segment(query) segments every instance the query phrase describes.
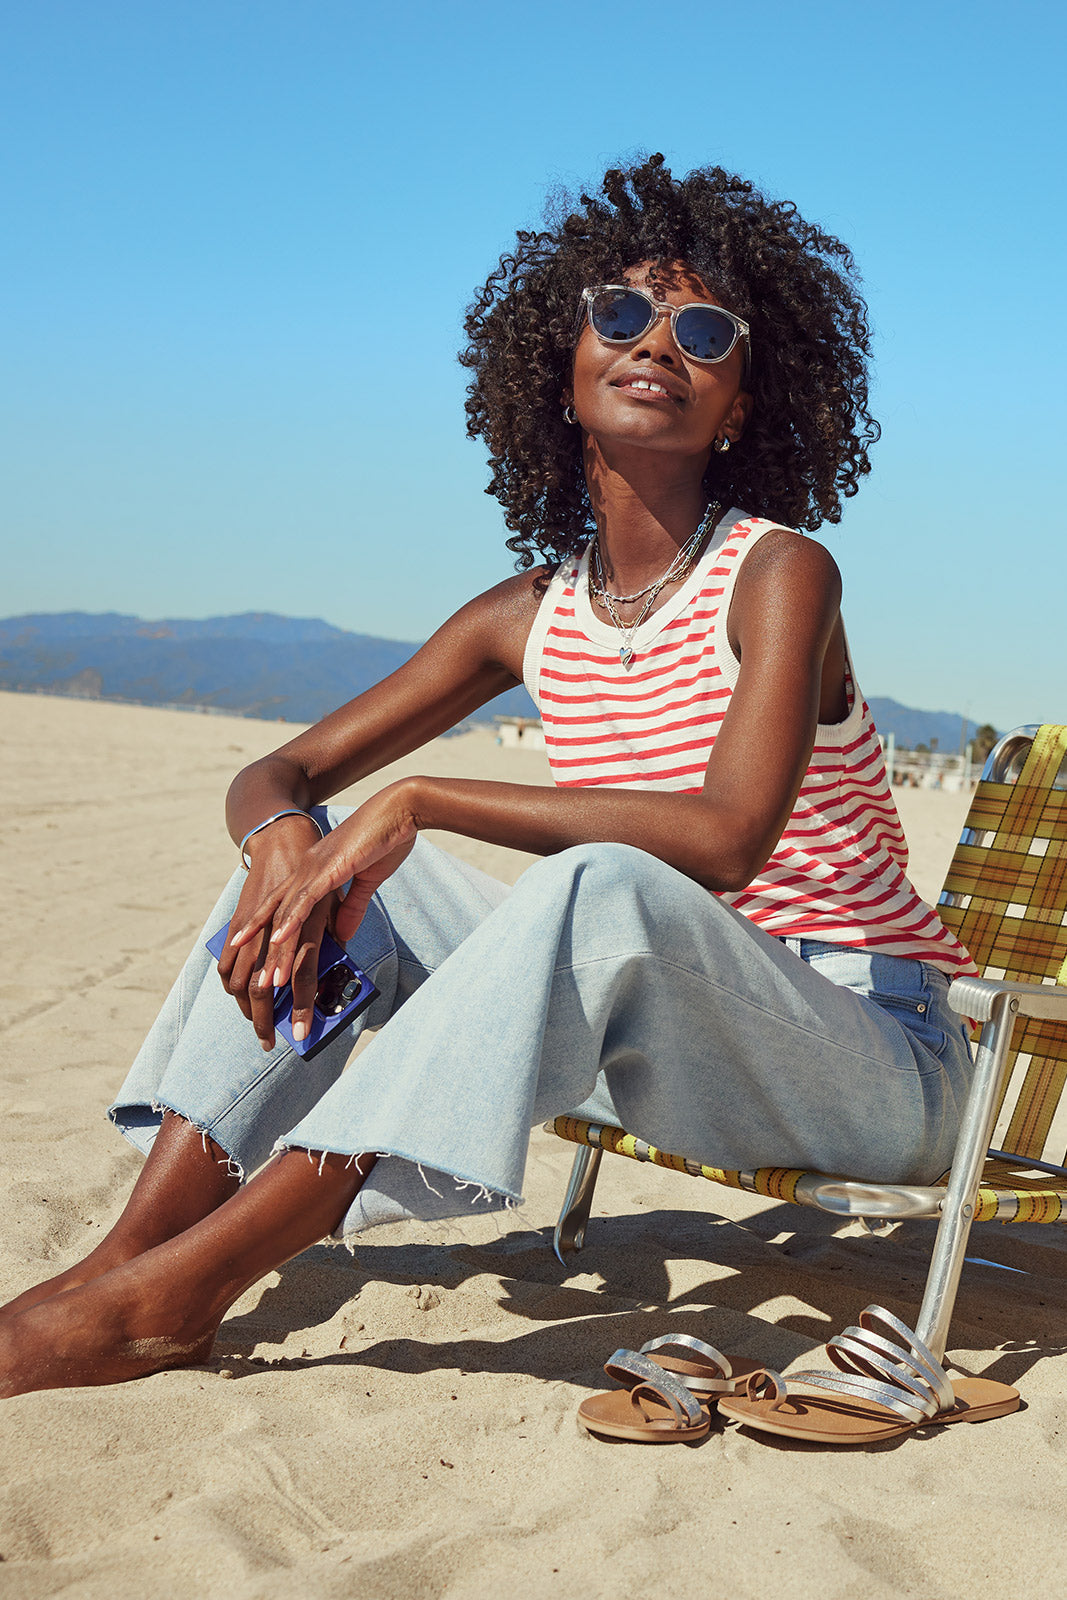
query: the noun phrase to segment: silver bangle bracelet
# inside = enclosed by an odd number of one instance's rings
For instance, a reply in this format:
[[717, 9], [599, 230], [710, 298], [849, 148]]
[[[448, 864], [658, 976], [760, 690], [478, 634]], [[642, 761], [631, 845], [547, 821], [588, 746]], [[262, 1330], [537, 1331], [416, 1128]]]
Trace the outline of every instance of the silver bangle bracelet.
[[323, 830], [315, 818], [310, 813], [298, 808], [287, 808], [265, 819], [249, 830], [242, 839], [239, 848], [242, 862], [247, 871], [251, 866], [251, 861], [247, 853], [246, 847], [249, 841], [253, 836], [281, 818], [288, 816], [299, 816], [311, 821], [318, 831], [320, 839], [324, 836]]

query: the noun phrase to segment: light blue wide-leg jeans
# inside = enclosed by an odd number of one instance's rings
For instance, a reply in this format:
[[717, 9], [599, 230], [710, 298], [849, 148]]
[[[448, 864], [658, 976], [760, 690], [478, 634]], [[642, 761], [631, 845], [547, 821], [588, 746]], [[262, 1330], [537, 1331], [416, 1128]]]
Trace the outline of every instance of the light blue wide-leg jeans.
[[[947, 1167], [970, 1074], [969, 1053], [958, 1021], [947, 1005], [945, 975], [923, 964], [803, 940], [789, 949], [665, 863], [629, 846], [590, 843], [532, 865], [511, 890], [420, 840], [400, 870], [384, 884], [348, 949], [382, 993], [351, 1031], [307, 1063], [282, 1043], [265, 1054], [198, 942], [109, 1113], [131, 1142], [147, 1150], [167, 1108], [216, 1139], [243, 1176], [279, 1147], [381, 1156], [339, 1230], [343, 1234], [401, 1217], [439, 1218], [520, 1200], [530, 1127], [568, 1110], [619, 1124], [660, 1147], [721, 1167], [796, 1166], [883, 1180], [929, 1180]], [[205, 937], [230, 917], [243, 879], [237, 874], [211, 915]], [[381, 1030], [343, 1071], [360, 1027]]]

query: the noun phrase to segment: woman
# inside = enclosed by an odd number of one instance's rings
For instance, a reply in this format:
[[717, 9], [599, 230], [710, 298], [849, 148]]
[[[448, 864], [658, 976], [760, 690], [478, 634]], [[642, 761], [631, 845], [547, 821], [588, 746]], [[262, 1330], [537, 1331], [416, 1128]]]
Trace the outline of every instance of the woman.
[[[948, 978], [970, 962], [903, 876], [906, 854], [869, 715], [853, 678], [839, 607], [840, 575], [824, 547], [792, 530], [835, 520], [867, 469], [866, 315], [844, 246], [716, 168], [676, 181], [656, 156], [626, 173], [614, 171], [545, 233], [525, 234], [488, 280], [468, 318], [469, 432], [486, 440], [520, 573], [464, 606], [399, 672], [236, 778], [227, 823], [247, 862], [214, 910], [204, 936], [230, 920], [219, 985], [202, 942], [193, 953], [110, 1114], [149, 1157], [121, 1219], [84, 1262], [15, 1300], [0, 1323], [2, 1391], [117, 1380], [205, 1359], [225, 1311], [252, 1282], [319, 1239], [399, 1216], [430, 1217], [519, 1199], [529, 1126], [568, 1109], [620, 1123], [657, 1144], [727, 1167], [779, 1163], [895, 1180], [927, 1178], [946, 1167], [970, 1070], [966, 1042], [945, 1001]], [[322, 809], [330, 795], [408, 752], [524, 678], [541, 705], [556, 788], [417, 777], [391, 784], [352, 814]], [[295, 1038], [307, 1036], [320, 940], [328, 923], [381, 992], [363, 1020], [382, 1032], [341, 1077], [356, 1027], [308, 1062], [274, 1037], [273, 987], [293, 978]], [[417, 839], [430, 826], [544, 855], [511, 892]]]

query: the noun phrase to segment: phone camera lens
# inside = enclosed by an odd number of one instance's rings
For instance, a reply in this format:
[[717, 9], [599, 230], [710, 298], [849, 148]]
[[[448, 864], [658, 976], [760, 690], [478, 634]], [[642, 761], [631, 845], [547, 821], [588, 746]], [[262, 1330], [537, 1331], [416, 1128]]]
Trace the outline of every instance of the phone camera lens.
[[361, 987], [359, 979], [342, 963], [338, 962], [324, 973], [320, 979], [315, 1001], [315, 1008], [321, 1015], [329, 1017], [341, 1014], [357, 997]]

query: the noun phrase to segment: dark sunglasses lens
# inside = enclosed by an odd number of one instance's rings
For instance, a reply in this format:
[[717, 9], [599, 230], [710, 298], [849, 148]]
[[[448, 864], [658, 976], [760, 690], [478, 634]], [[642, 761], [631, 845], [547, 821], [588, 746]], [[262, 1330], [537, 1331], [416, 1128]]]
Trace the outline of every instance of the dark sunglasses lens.
[[626, 343], [637, 339], [649, 326], [653, 318], [653, 309], [648, 300], [634, 290], [608, 289], [600, 292], [592, 299], [590, 310], [590, 320], [597, 335], [605, 341]]
[[682, 350], [695, 359], [703, 361], [721, 360], [729, 351], [737, 336], [737, 331], [731, 319], [716, 307], [690, 306], [683, 310], [676, 319], [676, 337]]

